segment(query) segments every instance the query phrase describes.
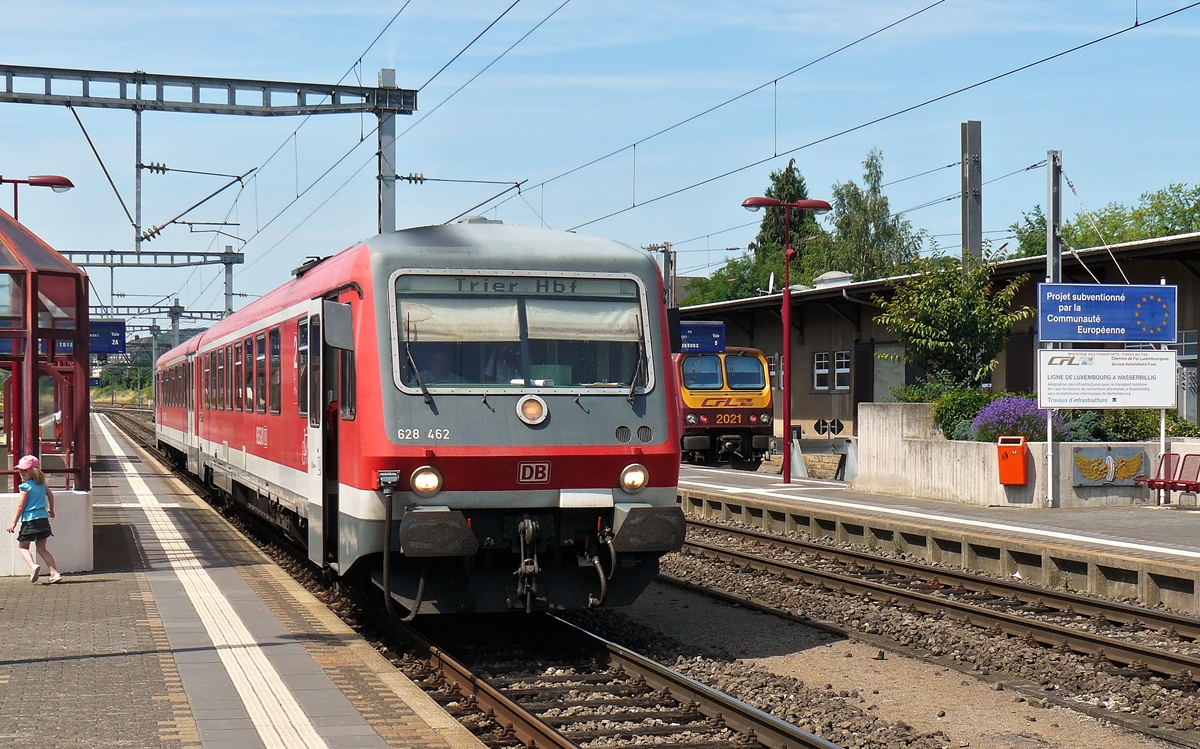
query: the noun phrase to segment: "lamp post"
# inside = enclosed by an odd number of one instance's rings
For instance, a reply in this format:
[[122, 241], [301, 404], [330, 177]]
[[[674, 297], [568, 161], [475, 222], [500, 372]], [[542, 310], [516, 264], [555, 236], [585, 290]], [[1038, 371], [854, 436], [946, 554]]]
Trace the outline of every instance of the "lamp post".
[[24, 184], [32, 186], [49, 187], [56, 192], [64, 192], [73, 188], [73, 183], [68, 178], [58, 175], [32, 175], [25, 179], [7, 179], [0, 176], [0, 184], [12, 184], [14, 197], [13, 202], [13, 219], [19, 221], [18, 204], [18, 185]]
[[790, 210], [794, 209], [819, 215], [831, 211], [829, 202], [818, 200], [804, 200], [788, 202], [766, 197], [749, 197], [742, 202], [742, 206], [751, 211], [757, 211], [763, 208], [783, 208], [785, 220], [784, 235], [784, 285], [782, 298], [783, 354], [782, 370], [783, 384], [783, 403], [782, 416], [784, 424], [784, 445], [782, 475], [783, 483], [791, 483], [791, 300], [790, 263], [795, 253], [790, 244]]

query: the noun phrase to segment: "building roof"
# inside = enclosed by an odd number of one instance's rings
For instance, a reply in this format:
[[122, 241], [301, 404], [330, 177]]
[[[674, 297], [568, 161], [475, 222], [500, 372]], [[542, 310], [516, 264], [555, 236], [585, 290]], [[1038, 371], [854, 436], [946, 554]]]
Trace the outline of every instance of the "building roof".
[[[1200, 232], [1196, 232], [1080, 250], [1064, 250], [1062, 257], [1063, 282], [1095, 283], [1088, 270], [1112, 265], [1114, 261], [1160, 259], [1176, 260], [1200, 277]], [[877, 294], [912, 275], [899, 275], [885, 278], [812, 288], [792, 285], [793, 304], [838, 299], [869, 303], [872, 294]], [[778, 308], [782, 300], [782, 291], [755, 297], [681, 307], [681, 314], [689, 318], [699, 318], [709, 314], [771, 308]], [[1005, 260], [992, 264], [999, 277], [1027, 274], [1039, 279], [1045, 277], [1046, 256], [1038, 256]], [[1196, 259], [1198, 266], [1190, 265]]]

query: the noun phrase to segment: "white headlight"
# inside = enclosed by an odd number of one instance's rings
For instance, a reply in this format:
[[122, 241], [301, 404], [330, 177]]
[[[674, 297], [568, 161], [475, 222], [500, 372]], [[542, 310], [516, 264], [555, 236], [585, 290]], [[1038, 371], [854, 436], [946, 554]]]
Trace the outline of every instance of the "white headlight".
[[516, 408], [516, 412], [519, 419], [530, 426], [535, 426], [541, 424], [548, 417], [548, 409], [544, 400], [538, 396], [530, 394], [523, 397], [518, 401]]
[[410, 480], [411, 490], [420, 497], [431, 497], [440, 491], [442, 487], [442, 476], [437, 469], [429, 466], [422, 466], [414, 471]]
[[695, 425], [697, 422], [697, 416], [693, 413], [688, 413], [685, 417], [685, 423], [688, 425]]
[[626, 492], [632, 494], [637, 493], [644, 489], [648, 482], [648, 472], [646, 468], [639, 464], [631, 464], [623, 469], [620, 475], [620, 487]]

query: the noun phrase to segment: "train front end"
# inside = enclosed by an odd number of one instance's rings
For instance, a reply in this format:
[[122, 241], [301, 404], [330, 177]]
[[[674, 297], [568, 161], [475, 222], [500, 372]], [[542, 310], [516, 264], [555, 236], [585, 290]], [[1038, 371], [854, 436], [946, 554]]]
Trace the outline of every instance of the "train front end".
[[738, 468], [753, 470], [758, 468], [769, 450], [773, 408], [766, 358], [758, 349], [730, 347], [721, 352], [677, 354], [674, 358], [680, 380], [683, 429], [681, 444], [683, 457], [693, 463], [728, 463]]
[[392, 524], [385, 540], [384, 525], [363, 524], [361, 553], [387, 553], [386, 581], [382, 562], [372, 576], [401, 606], [419, 613], [562, 610], [631, 603], [657, 574], [659, 556], [682, 546], [685, 522], [676, 502], [679, 461], [678, 414], [657, 264], [645, 253], [609, 241], [488, 223], [408, 230], [371, 241], [376, 307], [381, 385], [381, 440], [357, 458], [375, 479], [375, 494], [385, 511], [390, 501]]

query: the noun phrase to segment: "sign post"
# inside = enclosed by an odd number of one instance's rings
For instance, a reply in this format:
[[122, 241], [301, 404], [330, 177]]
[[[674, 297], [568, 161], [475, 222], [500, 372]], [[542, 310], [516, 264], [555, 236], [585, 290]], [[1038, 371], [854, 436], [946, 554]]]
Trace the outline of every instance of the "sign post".
[[[1159, 344], [1159, 349], [1110, 349], [1082, 350], [1044, 349], [1039, 351], [1038, 382], [1039, 407], [1047, 409], [1047, 452], [1049, 464], [1052, 438], [1052, 409], [1064, 408], [1112, 409], [1119, 408], [1160, 408], [1160, 455], [1165, 452], [1165, 409], [1176, 407], [1177, 387], [1176, 353], [1166, 348], [1177, 340], [1177, 286], [1166, 286], [1164, 278], [1159, 285], [1118, 285], [1041, 283], [1038, 290], [1038, 334], [1042, 342]], [[1047, 486], [1052, 484], [1052, 466], [1048, 466]]]

